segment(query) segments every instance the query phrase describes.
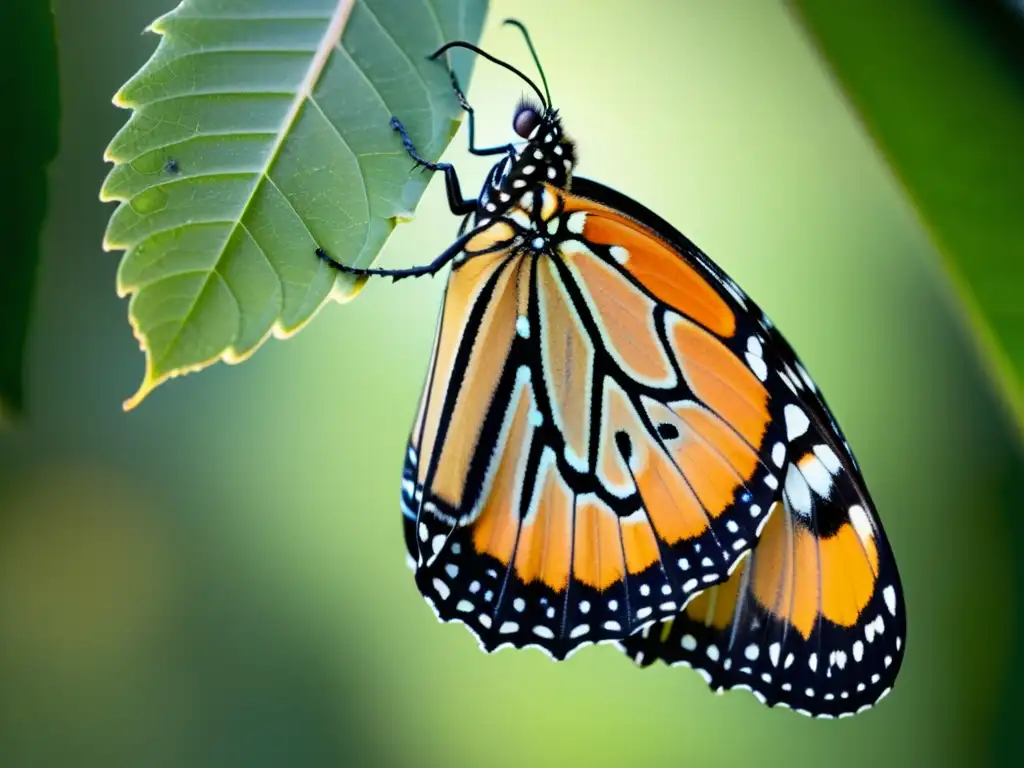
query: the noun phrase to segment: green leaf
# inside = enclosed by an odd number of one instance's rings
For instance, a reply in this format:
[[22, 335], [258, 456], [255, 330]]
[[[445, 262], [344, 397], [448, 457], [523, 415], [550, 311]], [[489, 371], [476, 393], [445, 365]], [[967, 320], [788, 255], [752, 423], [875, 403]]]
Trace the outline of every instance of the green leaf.
[[[106, 158], [115, 164], [102, 187], [101, 199], [121, 201], [106, 230], [105, 249], [125, 249], [118, 276], [118, 292], [130, 296], [129, 319], [146, 355], [146, 373], [138, 392], [124, 404], [130, 409], [167, 378], [200, 369], [219, 359], [235, 363], [251, 355], [270, 334], [284, 338], [300, 329], [329, 297], [343, 302], [356, 294], [363, 282], [334, 271], [314, 256], [317, 245], [344, 264], [368, 266], [398, 221], [409, 219], [430, 177], [416, 170], [389, 124], [392, 115], [401, 118], [418, 150], [429, 159], [437, 159], [456, 131], [461, 114], [442, 62], [427, 61], [427, 55], [449, 39], [476, 40], [481, 32], [487, 0], [186, 0], [149, 27], [163, 38], [150, 61], [115, 95], [115, 103], [135, 111], [107, 149]], [[453, 61], [463, 87], [467, 85], [470, 57]]]
[[0, 46], [0, 80], [6, 101], [13, 111], [3, 122], [2, 145], [9, 149], [4, 158], [4, 186], [11, 194], [5, 198], [4, 259], [3, 275], [0, 279], [0, 423], [23, 409], [26, 340], [33, 300], [39, 252], [39, 239], [47, 205], [47, 167], [58, 151], [60, 111], [57, 54], [53, 16], [48, 0], [24, 0], [13, 3], [0, 3], [0, 29], [7, 31], [4, 44]]
[[1024, 103], [1024, 23], [1007, 2], [908, 0], [796, 0], [794, 7], [907, 192], [932, 235], [962, 301], [968, 323], [985, 355], [985, 362], [1017, 418], [1018, 429], [1024, 431]]

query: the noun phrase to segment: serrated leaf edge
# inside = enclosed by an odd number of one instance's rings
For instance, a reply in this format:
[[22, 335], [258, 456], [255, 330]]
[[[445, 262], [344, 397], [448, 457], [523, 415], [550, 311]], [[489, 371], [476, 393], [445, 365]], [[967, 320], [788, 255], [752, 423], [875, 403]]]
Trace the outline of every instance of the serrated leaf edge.
[[[295, 334], [318, 314], [326, 302], [312, 312], [310, 316], [293, 328], [285, 329], [279, 320], [260, 340], [242, 355], [231, 345], [218, 354], [196, 363], [160, 373], [156, 373], [156, 362], [147, 345], [145, 335], [129, 311], [129, 322], [146, 360], [145, 373], [137, 392], [123, 402], [123, 410], [128, 411], [138, 406], [153, 389], [172, 378], [201, 370], [220, 360], [229, 364], [236, 364], [248, 358], [271, 336], [280, 339], [285, 339]], [[308, 69], [296, 92], [261, 171], [261, 180], [269, 177], [269, 171], [301, 110], [302, 106], [310, 97], [335, 47], [339, 44], [348, 19], [355, 5], [355, 0], [339, 0]], [[345, 303], [359, 293], [365, 280], [341, 287], [336, 281], [328, 297], [339, 303]], [[261, 183], [257, 181], [241, 209], [232, 231], [239, 226]], [[161, 21], [175, 11], [154, 21], [147, 30], [163, 36], [164, 30]], [[112, 102], [119, 107], [131, 108], [122, 97], [123, 87], [113, 97]], [[197, 293], [196, 302], [216, 270], [211, 269], [205, 279], [203, 285]], [[195, 306], [195, 301], [181, 324], [182, 329]], [[216, 262], [223, 258], [223, 249], [231, 239], [229, 235]], [[112, 161], [108, 147], [104, 154], [105, 160]], [[109, 250], [108, 244], [104, 242], [104, 250]], [[134, 293], [129, 286], [127, 293]]]

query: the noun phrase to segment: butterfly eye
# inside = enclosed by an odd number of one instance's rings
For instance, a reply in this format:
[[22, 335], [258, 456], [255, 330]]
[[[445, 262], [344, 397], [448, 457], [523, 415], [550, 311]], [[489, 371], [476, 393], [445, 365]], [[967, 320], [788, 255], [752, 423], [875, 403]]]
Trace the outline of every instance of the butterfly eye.
[[517, 111], [513, 120], [513, 127], [516, 133], [524, 138], [529, 138], [533, 132], [541, 122], [541, 115], [534, 107], [527, 105], [522, 105]]

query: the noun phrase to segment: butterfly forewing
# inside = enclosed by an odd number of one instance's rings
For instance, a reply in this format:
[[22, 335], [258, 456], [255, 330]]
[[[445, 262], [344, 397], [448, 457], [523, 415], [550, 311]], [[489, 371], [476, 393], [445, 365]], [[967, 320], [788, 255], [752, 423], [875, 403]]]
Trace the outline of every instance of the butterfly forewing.
[[[526, 194], [517, 206], [470, 241], [449, 280], [425, 391], [409, 444], [402, 491], [407, 540], [419, 587], [443, 620], [463, 620], [478, 636], [485, 649], [536, 644], [560, 659], [582, 643], [621, 638], [655, 620], [672, 617], [698, 592], [725, 580], [757, 538], [780, 486], [783, 461], [772, 447], [785, 441], [782, 406], [767, 387], [766, 330], [750, 321], [739, 296], [652, 228], [599, 202], [546, 187]], [[542, 240], [524, 238], [526, 229], [546, 235]]]

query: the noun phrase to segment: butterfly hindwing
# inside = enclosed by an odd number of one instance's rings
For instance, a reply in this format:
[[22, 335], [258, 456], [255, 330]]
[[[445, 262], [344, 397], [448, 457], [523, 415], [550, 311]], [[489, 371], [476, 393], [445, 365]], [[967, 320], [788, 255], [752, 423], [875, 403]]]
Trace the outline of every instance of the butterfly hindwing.
[[891, 690], [905, 653], [906, 621], [902, 589], [890, 546], [845, 440], [814, 383], [780, 335], [764, 320], [781, 386], [790, 399], [783, 408], [787, 442], [783, 484], [759, 542], [728, 582], [700, 594], [673, 620], [623, 640], [622, 649], [644, 666], [657, 660], [698, 669], [715, 689], [745, 688], [769, 705], [784, 705], [810, 715], [831, 717], [851, 715], [872, 705]]

